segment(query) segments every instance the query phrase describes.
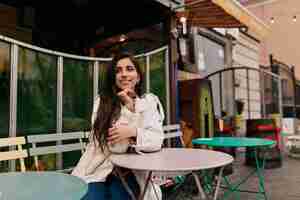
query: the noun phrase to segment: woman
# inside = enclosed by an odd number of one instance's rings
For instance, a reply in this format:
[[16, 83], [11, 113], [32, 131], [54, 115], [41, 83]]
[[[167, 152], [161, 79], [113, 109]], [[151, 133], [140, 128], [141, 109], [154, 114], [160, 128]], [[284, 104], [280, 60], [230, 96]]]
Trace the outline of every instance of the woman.
[[[87, 147], [86, 151], [73, 171], [72, 174], [81, 178], [88, 183], [88, 193], [85, 197], [89, 200], [111, 199], [112, 200], [125, 200], [130, 198], [124, 187], [122, 185], [119, 178], [112, 174], [114, 167], [109, 158], [112, 153], [125, 153], [130, 144], [134, 144], [141, 151], [148, 152], [160, 150], [163, 140], [163, 132], [162, 125], [164, 117], [162, 107], [157, 97], [152, 94], [142, 94], [141, 82], [142, 78], [142, 74], [138, 62], [129, 54], [123, 53], [115, 56], [108, 70], [106, 88], [100, 96], [95, 100], [92, 118], [92, 133], [90, 137], [90, 142]], [[155, 192], [152, 187], [148, 187], [145, 198], [146, 200], [156, 199], [156, 194], [161, 200], [161, 194], [159, 186], [155, 185]], [[140, 188], [144, 187], [146, 180], [146, 173], [133, 171]], [[134, 176], [129, 176], [127, 181], [134, 188]]]

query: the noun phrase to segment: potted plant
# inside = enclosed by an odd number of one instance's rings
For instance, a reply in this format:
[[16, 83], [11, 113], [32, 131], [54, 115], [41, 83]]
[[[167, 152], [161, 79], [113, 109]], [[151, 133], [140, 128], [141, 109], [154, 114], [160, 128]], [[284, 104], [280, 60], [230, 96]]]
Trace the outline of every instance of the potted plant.
[[235, 104], [237, 113], [238, 115], [242, 114], [244, 107], [244, 102], [241, 100], [237, 99], [236, 101], [235, 99]]

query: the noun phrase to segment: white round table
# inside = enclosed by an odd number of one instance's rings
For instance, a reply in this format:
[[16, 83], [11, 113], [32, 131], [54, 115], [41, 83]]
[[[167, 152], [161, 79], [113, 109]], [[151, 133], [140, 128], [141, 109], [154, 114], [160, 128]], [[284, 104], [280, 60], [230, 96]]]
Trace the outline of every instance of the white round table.
[[133, 153], [123, 154], [113, 154], [110, 158], [113, 164], [120, 167], [128, 168], [134, 170], [139, 170], [148, 171], [149, 173], [145, 187], [141, 193], [140, 199], [143, 199], [146, 189], [150, 181], [153, 172], [165, 173], [168, 175], [170, 172], [172, 175], [177, 174], [188, 173], [186, 172], [192, 173], [195, 179], [200, 193], [202, 198], [205, 198], [205, 195], [200, 183], [199, 177], [194, 172], [196, 171], [221, 167], [220, 171], [216, 190], [214, 195], [214, 199], [216, 199], [220, 184], [219, 180], [221, 180], [222, 173], [223, 167], [233, 162], [233, 157], [227, 154], [220, 152], [209, 150], [199, 149], [177, 148], [165, 148], [160, 151], [152, 153], [146, 153], [143, 155]]
[[65, 200], [79, 200], [87, 193], [88, 187], [86, 183], [82, 180], [77, 177], [70, 175], [61, 173], [53, 172], [20, 172], [0, 173], [0, 200]]

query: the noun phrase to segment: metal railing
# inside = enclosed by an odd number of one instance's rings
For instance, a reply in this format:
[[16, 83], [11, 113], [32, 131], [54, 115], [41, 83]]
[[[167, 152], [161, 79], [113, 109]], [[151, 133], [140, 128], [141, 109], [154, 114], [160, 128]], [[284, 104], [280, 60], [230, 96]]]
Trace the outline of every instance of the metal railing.
[[[64, 106], [66, 106], [66, 102], [63, 102], [64, 92], [64, 73], [66, 73], [65, 66], [68, 60], [72, 60], [83, 63], [87, 66], [92, 66], [92, 84], [91, 88], [93, 97], [89, 98], [94, 100], [98, 93], [99, 89], [101, 85], [99, 85], [99, 71], [102, 70], [103, 65], [111, 60], [111, 58], [106, 58], [88, 57], [68, 54], [39, 47], [22, 42], [0, 35], [0, 42], [10, 45], [9, 46], [9, 57], [7, 71], [9, 74], [9, 106], [9, 124], [8, 137], [14, 137], [20, 134], [22, 135], [26, 135], [26, 131], [21, 133], [17, 126], [19, 122], [17, 115], [19, 107], [18, 106], [18, 89], [20, 82], [19, 80], [23, 70], [31, 70], [32, 74], [36, 73], [33, 66], [28, 66], [21, 63], [22, 59], [30, 63], [31, 56], [24, 55], [19, 53], [24, 49], [33, 55], [37, 54], [56, 59], [56, 64], [51, 67], [56, 67], [56, 84], [56, 88], [54, 88], [56, 95], [56, 117], [55, 115], [56, 126], [55, 130], [49, 130], [49, 132], [63, 133], [63, 114]], [[152, 58], [158, 55], [162, 55], [159, 59], [163, 59], [162, 65], [160, 67], [164, 74], [162, 78], [163, 82], [164, 92], [163, 96], [160, 96], [165, 103], [166, 117], [166, 123], [169, 123], [170, 117], [170, 106], [169, 65], [169, 57], [168, 46], [165, 46], [158, 49], [138, 55], [136, 55], [137, 58], [146, 61], [144, 70], [146, 86], [144, 91], [149, 93], [152, 89], [151, 81], [152, 79], [151, 70], [158, 67], [151, 62]], [[30, 102], [32, 99], [22, 99], [22, 101]], [[5, 65], [2, 69], [6, 70]], [[2, 48], [0, 43], [0, 50]], [[47, 133], [47, 131], [43, 131], [42, 132]], [[0, 73], [1, 71], [1, 65], [0, 67]]]
[[[215, 106], [219, 108], [219, 112], [220, 112], [231, 107], [227, 104], [235, 105], [234, 104], [235, 100], [241, 100], [245, 103], [246, 107], [247, 113], [246, 117], [249, 119], [253, 118], [252, 113], [256, 112], [260, 113], [261, 117], [265, 117], [272, 113], [280, 113], [282, 116], [282, 104], [281, 77], [273, 73], [259, 69], [243, 66], [238, 66], [234, 67], [226, 68], [212, 73], [204, 77], [212, 81], [212, 85], [213, 95], [219, 97], [217, 102], [214, 102]], [[231, 110], [231, 114], [236, 114], [236, 109], [234, 105]], [[260, 94], [255, 98], [253, 97], [255, 93]], [[214, 113], [217, 115], [221, 115], [221, 113]], [[237, 95], [237, 93], [241, 93], [243, 95]], [[260, 107], [257, 107], [258, 103]], [[255, 106], [252, 104], [257, 104]], [[218, 94], [215, 92], [218, 91]], [[226, 88], [224, 84], [227, 86]], [[268, 107], [272, 107], [271, 109]]]

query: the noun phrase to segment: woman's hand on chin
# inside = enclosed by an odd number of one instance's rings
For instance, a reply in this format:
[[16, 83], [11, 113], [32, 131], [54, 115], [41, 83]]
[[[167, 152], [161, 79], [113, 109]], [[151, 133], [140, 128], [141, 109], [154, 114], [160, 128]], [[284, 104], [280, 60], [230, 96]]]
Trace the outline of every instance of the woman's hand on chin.
[[121, 91], [117, 94], [120, 99], [123, 103], [130, 111], [135, 112], [135, 104], [134, 99], [136, 95], [135, 91], [131, 89], [127, 88]]

